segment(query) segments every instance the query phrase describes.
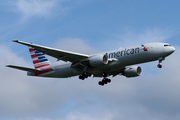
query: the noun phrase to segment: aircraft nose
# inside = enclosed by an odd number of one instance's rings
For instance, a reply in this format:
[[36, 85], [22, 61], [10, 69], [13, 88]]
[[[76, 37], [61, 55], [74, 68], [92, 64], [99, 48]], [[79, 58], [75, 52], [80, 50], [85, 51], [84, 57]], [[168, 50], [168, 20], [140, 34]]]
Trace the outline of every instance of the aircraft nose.
[[174, 47], [171, 48], [172, 50], [171, 49], [172, 53], [176, 50], [175, 49]]
[[164, 49], [165, 54], [169, 55], [173, 53], [175, 50], [176, 49], [172, 46], [170, 46]]

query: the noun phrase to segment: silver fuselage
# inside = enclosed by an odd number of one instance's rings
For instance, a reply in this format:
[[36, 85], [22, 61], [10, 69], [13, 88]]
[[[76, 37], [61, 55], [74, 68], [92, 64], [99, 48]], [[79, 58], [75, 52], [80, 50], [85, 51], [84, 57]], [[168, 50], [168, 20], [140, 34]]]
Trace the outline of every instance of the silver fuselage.
[[[100, 53], [94, 55], [102, 55], [107, 54], [109, 58], [110, 62], [108, 62], [108, 64], [96, 67], [92, 67], [87, 70], [87, 72], [94, 74], [109, 72], [114, 72], [119, 71], [126, 66], [128, 66], [143, 63], [154, 61], [155, 61], [162, 57], [164, 58], [168, 56], [174, 52], [175, 50], [176, 49], [172, 46], [165, 46], [168, 44], [164, 43], [147, 43], [149, 44], [144, 44], [145, 48], [142, 46], [141, 45], [132, 47], [125, 48], [121, 48], [116, 50]], [[63, 62], [59, 61], [50, 65], [50, 67], [54, 70], [38, 76], [43, 77], [47, 77], [62, 78], [66, 78], [79, 75], [82, 74], [82, 71], [80, 71], [76, 70], [71, 67], [72, 63], [70, 62]], [[28, 75], [31, 76], [35, 76], [35, 74], [31, 72], [28, 72]]]

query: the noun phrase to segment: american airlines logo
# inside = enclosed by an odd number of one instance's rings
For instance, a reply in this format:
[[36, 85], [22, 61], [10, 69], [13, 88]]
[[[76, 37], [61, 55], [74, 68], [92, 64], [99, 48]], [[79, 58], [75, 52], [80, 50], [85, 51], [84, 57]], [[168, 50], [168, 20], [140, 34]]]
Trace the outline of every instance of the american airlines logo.
[[110, 53], [106, 53], [106, 55], [110, 58], [115, 58], [123, 56], [130, 55], [134, 54], [139, 53], [140, 49], [138, 46], [137, 48], [127, 49], [120, 51]]
[[141, 45], [144, 51], [148, 51], [146, 47], [142, 44], [143, 45]]

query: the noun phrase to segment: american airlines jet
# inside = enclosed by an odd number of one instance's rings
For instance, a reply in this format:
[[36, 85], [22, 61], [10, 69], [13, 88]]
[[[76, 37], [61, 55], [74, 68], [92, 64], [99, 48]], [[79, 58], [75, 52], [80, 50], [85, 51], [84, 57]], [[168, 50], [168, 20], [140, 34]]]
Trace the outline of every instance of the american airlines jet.
[[[29, 47], [29, 51], [35, 68], [30, 68], [17, 66], [13, 65], [6, 66], [9, 67], [21, 70], [26, 71], [28, 76], [46, 77], [59, 78], [66, 78], [75, 76], [79, 76], [79, 79], [83, 80], [93, 75], [93, 77], [103, 77], [102, 81], [99, 81], [98, 84], [102, 86], [112, 81], [107, 77], [111, 76], [114, 77], [118, 75], [122, 75], [128, 78], [132, 77], [136, 77], [141, 75], [142, 71], [141, 67], [132, 65], [143, 63], [154, 61], [158, 61], [159, 62], [157, 66], [158, 68], [162, 68], [161, 62], [168, 56], [174, 52], [175, 48], [169, 44], [165, 43], [150, 43], [139, 45], [133, 47], [123, 48], [106, 52], [96, 54], [92, 55], [88, 55], [71, 52], [52, 48], [24, 42], [17, 40], [12, 41], [18, 43], [25, 45]], [[57, 59], [56, 63], [51, 64], [45, 56], [43, 56], [46, 54], [53, 57]], [[66, 62], [58, 62], [61, 60]]]

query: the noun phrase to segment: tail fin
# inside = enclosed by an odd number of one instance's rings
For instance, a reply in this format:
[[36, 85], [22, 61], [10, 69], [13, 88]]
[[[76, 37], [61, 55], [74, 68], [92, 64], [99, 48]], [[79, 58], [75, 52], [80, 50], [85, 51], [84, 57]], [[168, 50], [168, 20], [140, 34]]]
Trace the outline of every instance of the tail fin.
[[31, 55], [31, 56], [35, 69], [39, 69], [39, 70], [49, 67], [51, 63], [49, 62], [47, 58], [43, 55], [43, 53], [36, 50], [33, 49], [35, 48], [29, 47], [29, 51]]

